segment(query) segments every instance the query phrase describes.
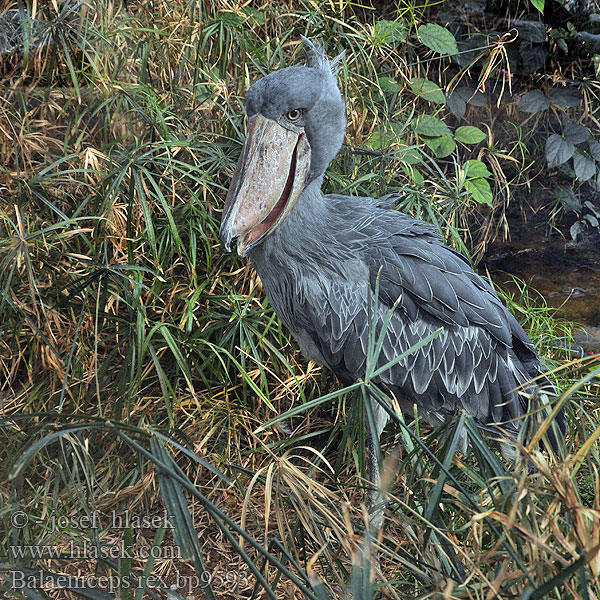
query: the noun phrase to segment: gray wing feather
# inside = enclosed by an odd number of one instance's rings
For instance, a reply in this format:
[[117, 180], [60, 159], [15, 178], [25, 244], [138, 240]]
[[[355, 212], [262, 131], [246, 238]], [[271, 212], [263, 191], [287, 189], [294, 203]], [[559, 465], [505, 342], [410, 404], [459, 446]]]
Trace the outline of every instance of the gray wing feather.
[[[379, 376], [378, 383], [390, 389], [405, 410], [411, 411], [413, 403], [418, 404], [421, 414], [433, 425], [464, 408], [483, 426], [517, 419], [525, 412], [515, 388], [540, 372], [539, 360], [532, 344], [521, 327], [500, 301], [489, 283], [477, 275], [463, 256], [445, 246], [434, 227], [397, 212], [380, 208], [387, 203], [369, 198], [348, 198], [333, 195], [326, 197], [333, 203], [332, 212], [340, 220], [326, 243], [332, 247], [320, 254], [324, 261], [333, 256], [353, 264], [356, 272], [346, 273], [340, 265], [329, 261], [285, 284], [279, 280], [285, 269], [278, 270], [271, 287], [271, 299], [281, 317], [296, 336], [304, 352], [329, 367], [347, 384], [365, 376], [370, 324], [368, 310], [371, 297], [378, 290], [377, 336], [391, 308], [398, 302], [390, 319], [377, 364], [381, 368], [440, 327], [442, 332], [428, 344], [404, 358]], [[286, 287], [294, 286], [293, 302], [282, 290]], [[342, 223], [352, 223], [351, 229], [343, 230]]]
[[368, 289], [364, 282], [343, 280], [329, 281], [320, 284], [327, 287], [327, 306], [319, 306], [322, 289], [313, 298], [305, 291], [311, 317], [305, 324], [318, 344], [326, 363], [344, 380], [349, 381], [364, 377], [369, 325], [367, 309], [369, 294], [379, 291], [378, 335], [389, 309], [401, 298], [389, 322], [377, 366], [382, 367], [441, 326], [443, 332], [426, 345], [380, 375], [379, 382], [393, 391], [407, 406], [416, 402], [429, 420], [436, 423], [463, 408], [484, 424], [517, 418], [523, 412], [515, 389], [519, 382], [509, 366], [511, 362], [520, 363], [512, 348], [515, 334], [521, 343], [524, 356], [530, 352], [530, 370], [536, 367], [537, 357], [526, 335], [499, 300], [490, 285], [474, 273], [466, 260], [442, 244], [438, 235], [430, 226], [386, 210], [393, 218], [384, 219], [385, 230], [382, 237], [382, 218], [375, 224], [372, 219], [362, 219], [357, 256], [367, 264], [370, 280]]

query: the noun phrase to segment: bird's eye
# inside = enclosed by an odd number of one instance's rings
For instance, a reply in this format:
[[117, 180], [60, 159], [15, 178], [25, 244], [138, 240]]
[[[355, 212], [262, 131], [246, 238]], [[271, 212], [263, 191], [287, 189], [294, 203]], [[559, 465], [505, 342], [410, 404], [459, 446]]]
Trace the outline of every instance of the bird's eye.
[[302, 115], [302, 111], [299, 109], [293, 109], [286, 114], [286, 118], [290, 121], [293, 122], [298, 121]]

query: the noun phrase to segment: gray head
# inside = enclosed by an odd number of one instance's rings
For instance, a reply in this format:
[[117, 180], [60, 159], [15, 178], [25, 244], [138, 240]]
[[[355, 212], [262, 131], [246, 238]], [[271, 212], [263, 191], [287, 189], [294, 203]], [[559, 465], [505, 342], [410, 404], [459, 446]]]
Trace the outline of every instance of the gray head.
[[238, 252], [243, 255], [276, 228], [285, 217], [307, 184], [322, 176], [342, 144], [345, 128], [344, 105], [336, 80], [337, 67], [342, 55], [330, 61], [319, 46], [303, 37], [307, 64], [288, 67], [269, 74], [252, 85], [247, 92], [245, 102], [248, 119], [248, 129], [246, 142], [227, 196], [220, 233], [221, 240], [228, 251], [232, 239], [238, 236]]
[[302, 116], [294, 122], [304, 127], [311, 150], [310, 179], [322, 176], [342, 145], [345, 131], [345, 106], [338, 87], [336, 76], [343, 53], [329, 61], [321, 46], [302, 36], [307, 64], [288, 67], [269, 74], [256, 82], [248, 89], [245, 100], [246, 111], [249, 118], [258, 113], [277, 121], [294, 111], [299, 110]]

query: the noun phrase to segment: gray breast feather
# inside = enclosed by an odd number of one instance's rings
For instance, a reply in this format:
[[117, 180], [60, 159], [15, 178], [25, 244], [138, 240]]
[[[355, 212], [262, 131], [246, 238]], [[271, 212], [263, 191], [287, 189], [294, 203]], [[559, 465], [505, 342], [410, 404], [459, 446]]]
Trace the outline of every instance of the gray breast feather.
[[[383, 343], [376, 361], [376, 369], [384, 366], [442, 326], [442, 332], [430, 342], [380, 374], [375, 381], [395, 394], [401, 405], [408, 411], [416, 402], [422, 416], [432, 424], [437, 425], [450, 415], [464, 409], [482, 423], [505, 422], [522, 414], [515, 389], [517, 382], [513, 361], [509, 359], [509, 349], [478, 324], [462, 325], [445, 323], [431, 318], [423, 311], [415, 318], [407, 318], [400, 307], [393, 312], [383, 335]], [[353, 281], [313, 282], [303, 288], [301, 314], [293, 321], [301, 324], [300, 330], [294, 331], [303, 352], [309, 357], [333, 370], [344, 382], [349, 383], [365, 376], [370, 326], [375, 326], [377, 340], [389, 315], [390, 306], [379, 299], [376, 318], [369, 319], [367, 307], [372, 290]]]

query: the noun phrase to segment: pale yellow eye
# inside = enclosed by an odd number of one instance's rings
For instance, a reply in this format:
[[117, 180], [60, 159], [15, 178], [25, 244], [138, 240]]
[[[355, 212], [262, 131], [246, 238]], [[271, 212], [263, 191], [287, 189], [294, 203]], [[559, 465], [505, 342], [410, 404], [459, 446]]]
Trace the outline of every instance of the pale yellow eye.
[[299, 120], [302, 115], [302, 113], [300, 109], [293, 109], [287, 113], [286, 117], [289, 121], [294, 122], [298, 120]]

